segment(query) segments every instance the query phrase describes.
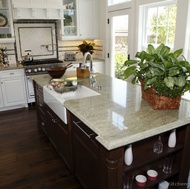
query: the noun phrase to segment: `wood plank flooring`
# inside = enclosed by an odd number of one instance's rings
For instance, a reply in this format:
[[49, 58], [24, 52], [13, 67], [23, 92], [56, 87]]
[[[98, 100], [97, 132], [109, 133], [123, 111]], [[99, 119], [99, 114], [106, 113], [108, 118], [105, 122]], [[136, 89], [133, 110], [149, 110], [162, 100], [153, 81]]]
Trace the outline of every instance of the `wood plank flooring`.
[[74, 179], [66, 168], [63, 162], [59, 157], [46, 137], [42, 131], [38, 129], [35, 109], [34, 105], [33, 107], [3, 112], [0, 112], [0, 189], [82, 189], [78, 183]]

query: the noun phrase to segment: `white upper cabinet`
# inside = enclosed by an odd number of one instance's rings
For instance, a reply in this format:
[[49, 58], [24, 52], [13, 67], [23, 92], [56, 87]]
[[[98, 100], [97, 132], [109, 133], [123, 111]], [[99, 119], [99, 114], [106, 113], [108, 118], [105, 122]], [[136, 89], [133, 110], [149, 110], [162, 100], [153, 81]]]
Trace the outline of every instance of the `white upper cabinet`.
[[98, 36], [98, 1], [96, 0], [79, 0], [79, 16], [78, 14], [79, 20], [79, 26], [80, 26], [79, 30], [79, 34], [81, 38], [82, 38], [86, 37], [90, 39], [97, 38]]
[[69, 40], [88, 39], [93, 39], [98, 37], [98, 1], [96, 0], [73, 0], [67, 1], [69, 0], [63, 0], [63, 13], [64, 15], [63, 20], [60, 20], [58, 25], [60, 30], [59, 36], [60, 40]]
[[98, 0], [12, 0], [13, 14], [13, 19], [54, 19], [58, 20], [58, 35], [60, 40], [72, 40], [89, 39], [93, 39], [98, 37]]
[[62, 4], [62, 0], [12, 0], [12, 3], [14, 7], [21, 8], [60, 8], [60, 7]]
[[62, 17], [62, 0], [12, 0], [13, 14], [13, 18], [16, 19], [61, 19]]
[[10, 0], [0, 0], [0, 44], [3, 43], [13, 43], [14, 41], [14, 36], [13, 25], [12, 18], [11, 5]]

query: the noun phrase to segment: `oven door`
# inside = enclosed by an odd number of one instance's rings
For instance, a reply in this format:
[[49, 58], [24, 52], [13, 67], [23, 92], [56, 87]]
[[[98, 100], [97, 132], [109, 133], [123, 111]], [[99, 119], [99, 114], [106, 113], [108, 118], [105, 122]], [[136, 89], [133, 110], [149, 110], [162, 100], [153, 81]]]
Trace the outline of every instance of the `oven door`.
[[35, 95], [34, 91], [33, 80], [29, 78], [31, 77], [27, 76], [26, 77], [26, 83], [27, 97], [28, 103], [32, 103], [35, 102]]

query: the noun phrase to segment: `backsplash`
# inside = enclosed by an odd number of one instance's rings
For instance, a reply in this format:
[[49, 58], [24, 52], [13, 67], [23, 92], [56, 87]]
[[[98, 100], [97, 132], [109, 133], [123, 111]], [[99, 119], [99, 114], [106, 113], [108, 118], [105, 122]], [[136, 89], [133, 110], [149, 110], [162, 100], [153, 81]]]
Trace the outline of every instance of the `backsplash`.
[[[58, 41], [58, 50], [59, 58], [60, 60], [64, 60], [65, 53], [76, 53], [76, 60], [82, 59], [83, 57], [82, 53], [79, 51], [78, 46], [79, 45], [82, 43], [82, 40], [77, 40], [75, 41]], [[93, 42], [95, 43], [93, 57], [95, 59], [104, 59], [103, 53], [104, 51], [103, 46], [103, 42], [100, 40], [92, 40], [94, 41], [86, 40], [89, 42]]]

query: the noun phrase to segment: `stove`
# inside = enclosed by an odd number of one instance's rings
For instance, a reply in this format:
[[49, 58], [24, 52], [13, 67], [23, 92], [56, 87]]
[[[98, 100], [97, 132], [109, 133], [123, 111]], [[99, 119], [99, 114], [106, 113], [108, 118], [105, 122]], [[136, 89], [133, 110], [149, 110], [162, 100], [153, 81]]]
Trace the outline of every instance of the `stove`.
[[47, 68], [49, 68], [51, 66], [64, 66], [63, 61], [61, 61], [57, 59], [41, 59], [39, 60], [27, 61], [23, 61], [22, 64], [24, 68], [25, 72], [25, 78], [26, 83], [27, 97], [28, 103], [32, 103], [35, 102], [35, 95], [34, 90], [33, 81], [30, 77], [30, 76], [35, 75], [43, 74], [47, 74]]
[[25, 61], [22, 62], [23, 68], [24, 66], [26, 76], [37, 75], [42, 74], [46, 74], [47, 72], [47, 68], [49, 68], [51, 66], [63, 66], [63, 61], [61, 61], [57, 59], [41, 59], [41, 60]]

